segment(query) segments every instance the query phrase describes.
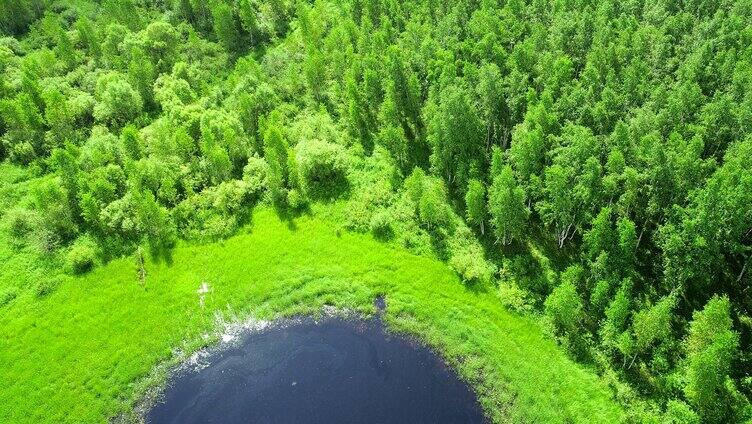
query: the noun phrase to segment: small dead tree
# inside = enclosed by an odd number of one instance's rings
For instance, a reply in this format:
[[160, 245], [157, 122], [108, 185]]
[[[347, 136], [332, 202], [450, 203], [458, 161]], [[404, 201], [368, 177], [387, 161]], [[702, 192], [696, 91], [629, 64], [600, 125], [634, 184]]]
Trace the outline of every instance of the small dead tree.
[[137, 273], [140, 284], [144, 287], [146, 282], [147, 272], [145, 266], [145, 260], [143, 250], [140, 246], [136, 252]]

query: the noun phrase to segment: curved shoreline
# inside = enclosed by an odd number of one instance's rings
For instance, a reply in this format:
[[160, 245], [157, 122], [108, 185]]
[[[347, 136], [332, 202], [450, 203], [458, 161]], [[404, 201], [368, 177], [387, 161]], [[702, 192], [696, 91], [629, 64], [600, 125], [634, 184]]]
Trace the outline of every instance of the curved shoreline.
[[[439, 353], [412, 337], [392, 333], [377, 316], [369, 318], [343, 314], [325, 313], [321, 318], [301, 317], [241, 326], [230, 333], [224, 333], [219, 343], [198, 352], [177, 367], [168, 380], [161, 399], [146, 414], [146, 422], [184, 422], [201, 414], [204, 422], [215, 407], [227, 414], [240, 414], [241, 422], [249, 417], [248, 405], [255, 402], [254, 417], [264, 416], [276, 422], [299, 422], [307, 418], [305, 411], [319, 415], [318, 419], [334, 422], [373, 420], [377, 422], [405, 421], [418, 422], [486, 422], [486, 417], [473, 390], [445, 360]], [[281, 380], [291, 380], [292, 387], [279, 384]], [[276, 394], [270, 397], [264, 394], [270, 390]], [[228, 397], [230, 393], [235, 399], [234, 403]], [[288, 403], [297, 407], [289, 410]], [[171, 417], [180, 419], [164, 421]]]

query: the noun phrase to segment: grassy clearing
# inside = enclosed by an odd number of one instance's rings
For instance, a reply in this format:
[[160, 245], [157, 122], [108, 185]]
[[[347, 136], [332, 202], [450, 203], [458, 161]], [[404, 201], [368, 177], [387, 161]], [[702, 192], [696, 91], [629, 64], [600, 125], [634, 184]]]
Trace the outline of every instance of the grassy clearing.
[[[329, 221], [307, 217], [284, 223], [269, 209], [258, 209], [247, 229], [223, 242], [200, 245], [182, 244], [175, 249], [171, 263], [149, 263], [145, 288], [137, 282], [135, 261], [127, 258], [111, 262], [82, 277], [65, 281], [55, 292], [39, 300], [28, 290], [0, 310], [0, 376], [4, 386], [0, 394], [0, 422], [99, 422], [130, 409], [155, 366], [174, 357], [175, 349], [192, 350], [207, 342], [201, 337], [215, 327], [217, 313], [251, 314], [264, 319], [318, 311], [327, 304], [371, 314], [373, 298], [381, 293], [388, 299], [387, 320], [394, 329], [414, 333], [442, 352], [478, 390], [484, 408], [498, 421], [527, 422], [618, 422], [622, 414], [596, 376], [569, 360], [532, 320], [505, 312], [492, 292], [465, 287], [445, 264], [386, 246], [366, 235], [340, 233]], [[203, 310], [199, 305], [197, 290], [203, 280], [212, 287]]]

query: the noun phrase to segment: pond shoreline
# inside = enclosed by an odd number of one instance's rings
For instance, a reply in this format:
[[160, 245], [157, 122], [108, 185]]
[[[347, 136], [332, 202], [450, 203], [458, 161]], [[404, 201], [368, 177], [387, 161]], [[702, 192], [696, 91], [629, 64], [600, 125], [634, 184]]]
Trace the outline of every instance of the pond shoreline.
[[[449, 366], [442, 356], [412, 336], [392, 333], [380, 318], [385, 304], [383, 298], [375, 302], [377, 313], [369, 317], [327, 308], [320, 317], [305, 316], [268, 321], [251, 320], [227, 325], [217, 343], [199, 350], [173, 368], [163, 385], [139, 405], [141, 419], [148, 423], [177, 422], [190, 422], [192, 415], [197, 422], [205, 422], [216, 402], [229, 402], [228, 395], [244, 400], [233, 406], [216, 405], [222, 412], [222, 421], [227, 422], [233, 411], [247, 406], [249, 396], [259, 405], [254, 408], [254, 420], [263, 420], [258, 409], [266, 407], [272, 415], [266, 417], [273, 422], [299, 422], [315, 413], [327, 415], [318, 417], [329, 422], [351, 420], [379, 422], [408, 419], [413, 422], [485, 422], [486, 418], [471, 386], [461, 380], [456, 371]], [[290, 386], [280, 386], [278, 379], [290, 379]], [[276, 392], [271, 405], [267, 402], [270, 398], [264, 391]], [[242, 410], [236, 418], [238, 422], [247, 422]], [[214, 402], [208, 407], [195, 406], [204, 402]], [[326, 404], [332, 402], [339, 406], [327, 409]], [[293, 404], [302, 411], [288, 408], [287, 403]], [[316, 387], [305, 385], [316, 380]], [[351, 390], [343, 389], [347, 384], [352, 384]], [[362, 415], [365, 410], [376, 416]], [[379, 403], [385, 407], [375, 409]]]

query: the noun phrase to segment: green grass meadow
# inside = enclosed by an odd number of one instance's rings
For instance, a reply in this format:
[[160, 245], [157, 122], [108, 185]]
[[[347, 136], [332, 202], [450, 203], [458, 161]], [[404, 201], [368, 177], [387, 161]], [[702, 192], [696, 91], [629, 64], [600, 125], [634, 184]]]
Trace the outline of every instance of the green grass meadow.
[[[253, 317], [264, 319], [320, 312], [325, 305], [372, 314], [374, 297], [381, 294], [387, 298], [386, 320], [392, 330], [412, 333], [441, 352], [475, 388], [485, 410], [496, 422], [619, 422], [623, 414], [597, 376], [571, 361], [533, 320], [504, 311], [491, 289], [466, 287], [444, 263], [390, 247], [366, 235], [340, 232], [332, 221], [305, 216], [282, 222], [270, 208], [259, 208], [243, 231], [226, 241], [207, 244], [181, 244], [174, 250], [171, 262], [148, 263], [146, 284], [140, 284], [133, 258], [116, 259], [82, 277], [66, 280], [51, 294], [40, 299], [28, 290], [0, 309], [0, 423], [70, 423], [101, 422], [130, 412], [148, 387], [158, 384], [165, 377], [159, 366], [216, 340], [218, 316], [228, 319]], [[203, 308], [199, 305], [198, 287], [205, 281], [211, 288]]]

